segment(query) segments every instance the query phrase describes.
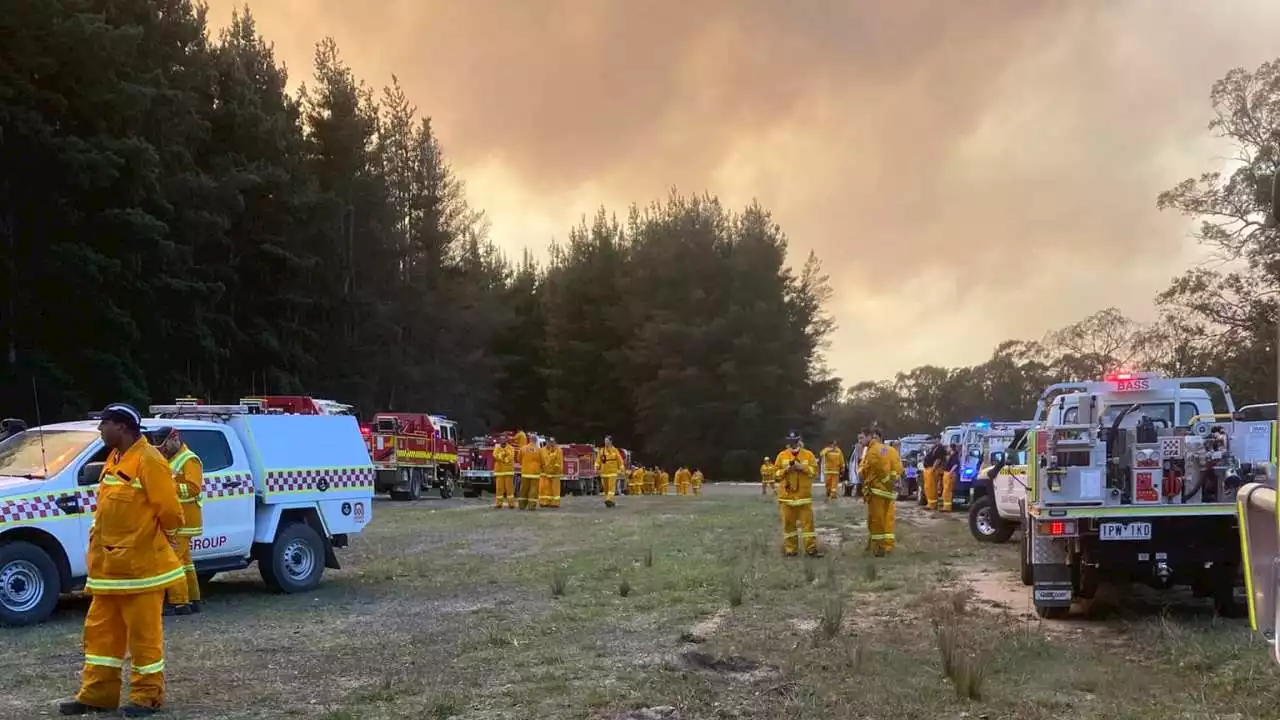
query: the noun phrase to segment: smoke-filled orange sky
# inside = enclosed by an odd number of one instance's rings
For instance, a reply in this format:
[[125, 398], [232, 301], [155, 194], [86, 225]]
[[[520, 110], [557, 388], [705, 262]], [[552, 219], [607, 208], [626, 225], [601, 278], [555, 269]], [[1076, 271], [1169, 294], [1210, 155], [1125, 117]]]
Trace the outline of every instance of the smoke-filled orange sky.
[[[1013, 337], [1032, 339], [1109, 305], [1149, 319], [1152, 296], [1200, 257], [1186, 220], [1154, 208], [1156, 194], [1188, 176], [1222, 166], [1231, 150], [1207, 132], [1209, 86], [1229, 69], [1280, 57], [1280, 2], [1271, 0], [445, 0], [249, 0], [260, 29], [289, 67], [294, 84], [308, 79], [315, 41], [332, 35], [358, 76], [380, 88], [395, 74], [423, 113], [430, 116], [475, 205], [488, 211], [494, 240], [514, 256], [525, 246], [538, 252], [602, 204], [622, 214], [628, 204], [664, 197], [669, 188], [717, 194], [733, 207], [758, 197], [788, 233], [794, 265], [813, 249], [822, 260], [836, 292], [830, 309], [839, 324], [827, 359], [845, 382], [882, 378], [923, 363], [954, 365], [983, 361], [997, 342]], [[210, 0], [212, 23], [224, 24], [243, 0]]]

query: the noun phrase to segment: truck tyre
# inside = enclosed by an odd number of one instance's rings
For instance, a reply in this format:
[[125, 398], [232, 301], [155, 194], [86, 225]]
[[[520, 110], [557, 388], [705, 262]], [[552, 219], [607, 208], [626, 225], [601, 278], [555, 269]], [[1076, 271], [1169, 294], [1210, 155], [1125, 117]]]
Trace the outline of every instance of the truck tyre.
[[454, 493], [453, 485], [451, 480], [447, 475], [440, 488], [440, 494], [442, 499], [448, 499], [452, 497]]
[[1022, 584], [1029, 587], [1034, 585], [1032, 565], [1030, 559], [1030, 534], [1028, 529], [1024, 525], [1022, 536], [1022, 549], [1020, 562], [1021, 580]]
[[992, 496], [984, 494], [976, 499], [971, 505], [968, 512], [971, 535], [980, 542], [1005, 543], [1010, 539], [1015, 529], [1013, 525], [999, 516], [994, 503]]
[[1225, 618], [1241, 618], [1247, 613], [1247, 604], [1236, 599], [1235, 594], [1237, 572], [1232, 571], [1228, 572], [1220, 571], [1214, 574], [1213, 583], [1213, 600], [1214, 608], [1217, 614]]
[[54, 612], [61, 590], [60, 576], [54, 561], [42, 548], [28, 542], [16, 541], [0, 546], [0, 625], [15, 626], [33, 625], [44, 621]]
[[262, 579], [271, 590], [288, 594], [307, 591], [315, 588], [319, 583], [323, 574], [325, 558], [325, 544], [319, 534], [309, 525], [303, 522], [293, 522], [280, 528], [273, 543], [267, 549], [265, 554], [257, 560]]
[[420, 497], [420, 490], [416, 489], [418, 481], [411, 469], [405, 468], [400, 470], [399, 482], [404, 485], [408, 486], [408, 490], [392, 490], [388, 493], [393, 501], [404, 501], [415, 500]]
[[1070, 608], [1061, 606], [1041, 606], [1037, 605], [1035, 609], [1038, 616], [1043, 619], [1054, 620], [1059, 620], [1064, 619], [1069, 615]]

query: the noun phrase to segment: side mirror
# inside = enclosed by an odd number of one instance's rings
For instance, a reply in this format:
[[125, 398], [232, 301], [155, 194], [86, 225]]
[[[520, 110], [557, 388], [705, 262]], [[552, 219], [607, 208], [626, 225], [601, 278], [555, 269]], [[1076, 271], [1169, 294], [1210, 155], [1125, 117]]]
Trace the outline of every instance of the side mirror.
[[105, 466], [105, 462], [90, 462], [81, 467], [78, 478], [78, 485], [82, 486], [95, 485], [99, 482], [103, 469]]

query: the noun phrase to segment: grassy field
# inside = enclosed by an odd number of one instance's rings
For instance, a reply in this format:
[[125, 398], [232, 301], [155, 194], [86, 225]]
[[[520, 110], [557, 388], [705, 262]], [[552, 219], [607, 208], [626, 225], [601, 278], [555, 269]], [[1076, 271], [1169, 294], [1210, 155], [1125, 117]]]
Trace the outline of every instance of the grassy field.
[[[900, 505], [897, 550], [889, 559], [866, 559], [863, 505], [847, 500], [816, 508], [826, 559], [781, 558], [776, 506], [751, 487], [711, 487], [703, 497], [625, 498], [610, 512], [595, 498], [568, 498], [560, 511], [493, 511], [482, 501], [377, 504], [373, 526], [342, 555], [344, 570], [329, 574], [317, 592], [300, 596], [268, 596], [253, 571], [220, 577], [210, 587], [206, 614], [168, 620], [169, 716], [180, 718], [476, 718], [664, 718], [675, 708], [683, 720], [734, 718], [956, 718], [1275, 719], [1280, 712], [1277, 674], [1244, 622], [1217, 620], [1207, 605], [1189, 601], [1166, 607], [1128, 594], [1098, 599], [1087, 617], [1046, 624], [1033, 618], [1027, 592], [1015, 579], [1017, 544], [983, 547], [970, 539], [961, 516], [940, 519]], [[79, 636], [85, 601], [72, 599], [43, 627], [0, 630], [0, 718], [52, 716], [53, 701], [74, 691], [81, 659]]]

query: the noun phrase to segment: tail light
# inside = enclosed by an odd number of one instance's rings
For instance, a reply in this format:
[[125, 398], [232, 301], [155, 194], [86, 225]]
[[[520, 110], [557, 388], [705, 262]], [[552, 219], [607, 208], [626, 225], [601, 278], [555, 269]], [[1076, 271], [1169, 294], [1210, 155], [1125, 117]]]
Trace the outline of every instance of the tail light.
[[1050, 520], [1052, 521], [1041, 522], [1039, 527], [1041, 533], [1054, 537], [1069, 537], [1078, 535], [1078, 530], [1077, 521], [1073, 520]]

